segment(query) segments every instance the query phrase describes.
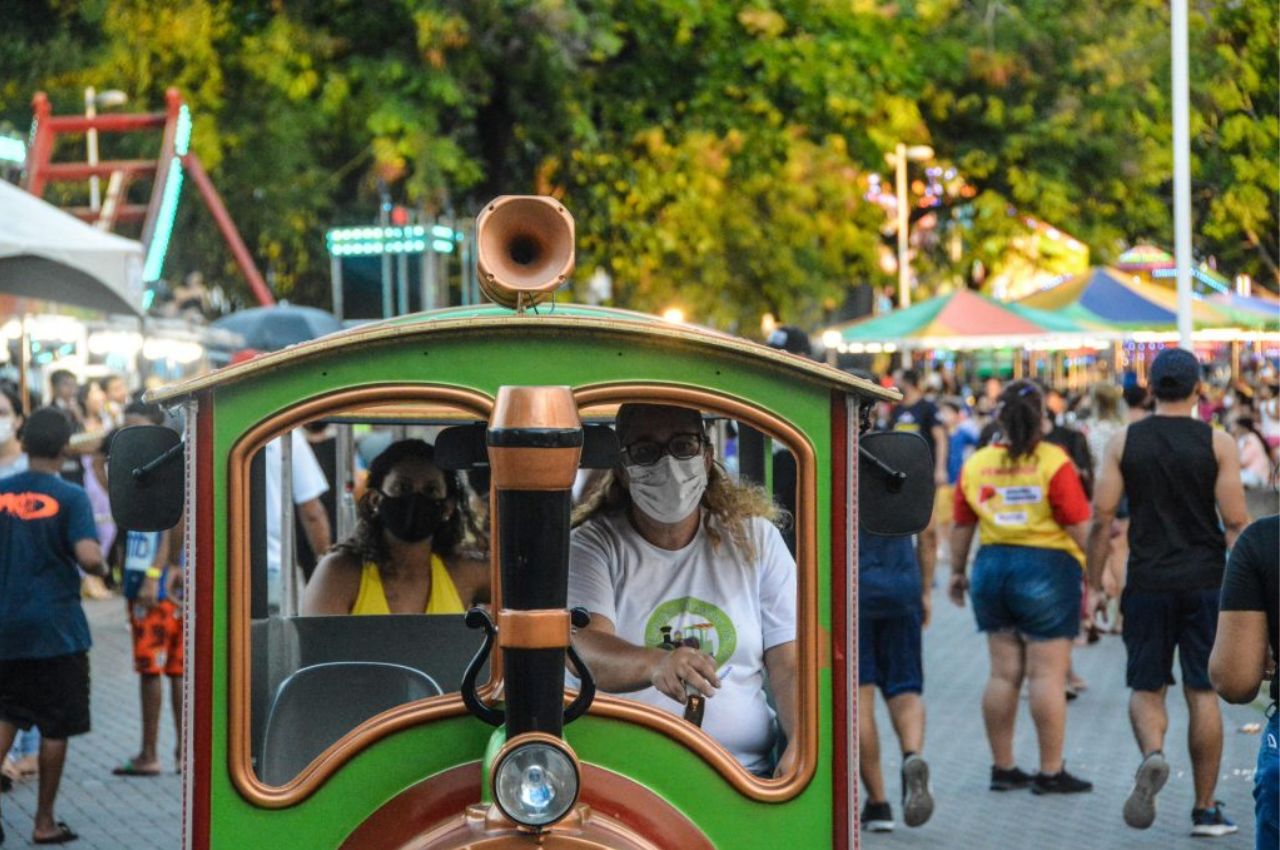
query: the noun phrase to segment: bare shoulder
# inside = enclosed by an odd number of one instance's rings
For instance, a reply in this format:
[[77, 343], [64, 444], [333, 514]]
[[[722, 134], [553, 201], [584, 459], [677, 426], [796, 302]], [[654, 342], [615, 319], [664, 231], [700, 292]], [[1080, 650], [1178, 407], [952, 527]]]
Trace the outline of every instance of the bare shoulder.
[[340, 577], [349, 575], [353, 576], [358, 580], [363, 564], [359, 558], [348, 551], [334, 549], [327, 554], [317, 563], [316, 572], [317, 576], [322, 570], [335, 576]]
[[490, 601], [490, 562], [479, 553], [459, 553], [444, 558], [445, 565], [465, 604], [470, 605]]
[[363, 564], [352, 554], [342, 551], [332, 551], [319, 561], [311, 579], [307, 584], [303, 602], [303, 615], [315, 615], [349, 613], [356, 600], [359, 589]]
[[1212, 431], [1213, 446], [1215, 455], [1220, 459], [1227, 457], [1235, 457], [1238, 450], [1235, 438], [1225, 431], [1220, 429], [1214, 428]]

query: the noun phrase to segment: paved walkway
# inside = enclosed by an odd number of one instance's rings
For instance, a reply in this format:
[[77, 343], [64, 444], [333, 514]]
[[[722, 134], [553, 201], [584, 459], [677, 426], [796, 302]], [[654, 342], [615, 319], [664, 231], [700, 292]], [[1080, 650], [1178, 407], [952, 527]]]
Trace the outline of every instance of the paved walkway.
[[[1117, 636], [1076, 651], [1076, 668], [1091, 686], [1069, 709], [1066, 756], [1071, 770], [1095, 782], [1094, 793], [1067, 798], [1037, 798], [1027, 792], [995, 794], [985, 790], [990, 761], [979, 711], [980, 694], [988, 670], [984, 640], [974, 631], [970, 610], [955, 609], [940, 590], [935, 593], [934, 623], [926, 633], [926, 702], [929, 728], [926, 754], [932, 766], [938, 807], [933, 818], [924, 828], [864, 836], [863, 847], [1088, 849], [1129, 848], [1252, 847], [1252, 774], [1259, 737], [1237, 731], [1245, 724], [1263, 719], [1259, 707], [1224, 706], [1225, 748], [1218, 795], [1241, 827], [1237, 835], [1221, 839], [1191, 839], [1188, 834], [1192, 801], [1190, 767], [1185, 747], [1187, 712], [1179, 692], [1171, 692], [1167, 753], [1173, 770], [1154, 827], [1144, 832], [1129, 830], [1119, 814], [1138, 758], [1128, 725], [1123, 648]], [[136, 677], [132, 673], [123, 604], [115, 600], [85, 604], [96, 640], [92, 654], [94, 731], [72, 741], [57, 813], [83, 836], [74, 846], [86, 850], [174, 850], [180, 846], [180, 778], [171, 772], [160, 778], [116, 778], [110, 769], [135, 752], [138, 742]], [[28, 847], [35, 802], [35, 784], [30, 780], [0, 798], [8, 849]], [[1035, 735], [1025, 703], [1018, 717], [1016, 752], [1023, 768], [1034, 768]], [[885, 741], [885, 768], [891, 800], [898, 794], [896, 747]], [[170, 770], [174, 742], [166, 698], [160, 749]], [[880, 705], [880, 728], [886, 737], [891, 726]]]
[[[1028, 792], [993, 793], [987, 790], [991, 760], [980, 712], [981, 692], [989, 670], [984, 638], [976, 632], [970, 608], [960, 609], [949, 602], [943, 589], [950, 573], [941, 569], [933, 605], [933, 623], [925, 634], [926, 759], [930, 762], [937, 809], [927, 825], [911, 830], [901, 826], [898, 775], [900, 760], [883, 703], [878, 700], [877, 713], [888, 793], [900, 825], [894, 833], [863, 835], [863, 848], [1023, 848], [1039, 850], [1105, 850], [1129, 848], [1253, 847], [1252, 781], [1260, 735], [1239, 732], [1243, 725], [1264, 720], [1261, 706], [1223, 706], [1224, 750], [1217, 795], [1240, 828], [1236, 835], [1216, 839], [1190, 838], [1190, 813], [1194, 799], [1186, 741], [1188, 713], [1179, 688], [1169, 689], [1169, 723], [1165, 749], [1171, 768], [1170, 780], [1159, 796], [1157, 821], [1148, 831], [1128, 829], [1120, 814], [1140, 757], [1127, 719], [1128, 692], [1124, 687], [1125, 653], [1120, 636], [1105, 636], [1098, 644], [1073, 650], [1074, 667], [1090, 686], [1068, 709], [1065, 756], [1069, 771], [1095, 783], [1093, 793], [1063, 797], [1037, 797]], [[1023, 770], [1035, 770], [1038, 745], [1025, 697], [1016, 720], [1015, 754]]]
[[[95, 641], [91, 654], [91, 687], [92, 733], [72, 739], [55, 814], [82, 837], [68, 846], [84, 850], [175, 850], [180, 847], [181, 779], [174, 766], [175, 739], [166, 686], [159, 750], [167, 772], [160, 777], [114, 777], [110, 771], [138, 751], [140, 737], [138, 680], [132, 669], [131, 642], [121, 599], [84, 603]], [[33, 847], [30, 840], [36, 801], [36, 783], [34, 778], [17, 785], [12, 792], [0, 796], [0, 810], [7, 839], [3, 849]]]

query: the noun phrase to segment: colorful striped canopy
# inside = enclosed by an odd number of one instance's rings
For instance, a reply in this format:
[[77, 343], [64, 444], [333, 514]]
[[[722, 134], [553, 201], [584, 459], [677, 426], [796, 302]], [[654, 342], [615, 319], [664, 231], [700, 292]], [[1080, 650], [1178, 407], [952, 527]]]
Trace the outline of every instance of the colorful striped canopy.
[[824, 337], [835, 331], [844, 343], [905, 343], [918, 342], [946, 347], [958, 344], [962, 338], [979, 344], [1000, 338], [1026, 339], [1068, 334], [1080, 335], [1099, 328], [1096, 323], [1081, 323], [1067, 317], [1021, 305], [1003, 303], [969, 290], [962, 290], [877, 317], [866, 317], [828, 329]]
[[[1177, 293], [1170, 289], [1141, 281], [1137, 277], [1109, 267], [1094, 267], [1087, 272], [1020, 300], [1019, 305], [1053, 312], [1085, 324], [1101, 324], [1117, 330], [1174, 330], [1177, 323]], [[1266, 325], [1266, 319], [1260, 315], [1193, 295], [1192, 308], [1193, 326], [1198, 329], [1239, 327], [1244, 328], [1259, 328]]]
[[1210, 295], [1207, 301], [1217, 306], [1254, 315], [1262, 319], [1267, 330], [1280, 330], [1280, 301], [1265, 297], [1255, 296], [1245, 296], [1232, 293]]

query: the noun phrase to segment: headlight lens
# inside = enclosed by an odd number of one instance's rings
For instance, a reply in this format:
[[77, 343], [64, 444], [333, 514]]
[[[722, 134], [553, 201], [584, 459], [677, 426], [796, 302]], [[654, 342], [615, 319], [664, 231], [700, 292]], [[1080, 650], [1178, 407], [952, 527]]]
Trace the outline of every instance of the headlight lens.
[[561, 749], [545, 743], [533, 742], [512, 749], [497, 767], [494, 782], [494, 798], [505, 815], [514, 821], [526, 826], [544, 826], [558, 821], [571, 809], [578, 795], [579, 779], [576, 768], [570, 756]]

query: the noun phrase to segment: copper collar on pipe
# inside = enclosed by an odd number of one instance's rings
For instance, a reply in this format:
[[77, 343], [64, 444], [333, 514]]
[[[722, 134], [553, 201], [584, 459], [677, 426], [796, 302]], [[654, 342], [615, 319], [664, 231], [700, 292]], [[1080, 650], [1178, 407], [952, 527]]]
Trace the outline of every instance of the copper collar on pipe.
[[498, 614], [498, 642], [501, 647], [519, 649], [541, 649], [568, 648], [570, 641], [570, 613], [563, 609], [544, 609], [522, 610], [503, 609]]

